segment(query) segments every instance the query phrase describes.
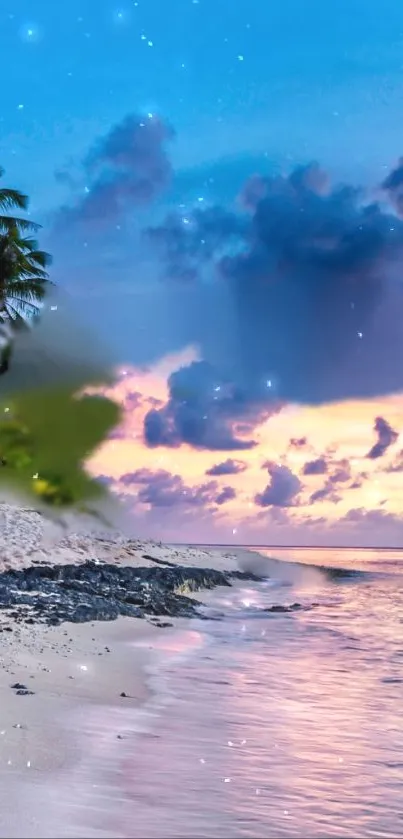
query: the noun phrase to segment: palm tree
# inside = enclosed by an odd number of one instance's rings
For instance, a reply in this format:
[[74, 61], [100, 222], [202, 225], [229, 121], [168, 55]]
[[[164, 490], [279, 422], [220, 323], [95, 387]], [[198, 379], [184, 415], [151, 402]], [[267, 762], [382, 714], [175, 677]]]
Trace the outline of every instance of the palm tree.
[[[13, 341], [14, 331], [33, 322], [40, 312], [42, 303], [50, 283], [47, 270], [51, 260], [49, 255], [39, 249], [37, 241], [29, 235], [39, 230], [41, 226], [24, 218], [12, 216], [12, 211], [27, 210], [28, 198], [16, 189], [0, 188], [0, 375], [8, 370]], [[5, 173], [0, 166], [0, 177]]]

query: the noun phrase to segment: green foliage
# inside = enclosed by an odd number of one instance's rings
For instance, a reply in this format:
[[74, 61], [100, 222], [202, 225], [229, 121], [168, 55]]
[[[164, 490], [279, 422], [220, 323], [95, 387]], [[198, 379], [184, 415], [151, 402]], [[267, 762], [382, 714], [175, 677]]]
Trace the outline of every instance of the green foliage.
[[[106, 491], [85, 472], [83, 464], [120, 420], [120, 411], [116, 404], [103, 397], [90, 395], [78, 396], [76, 392], [86, 384], [108, 380], [102, 361], [93, 360], [95, 349], [87, 334], [81, 344], [74, 324], [46, 315], [42, 305], [51, 287], [47, 269], [51, 262], [50, 256], [39, 248], [35, 235], [40, 226], [19, 216], [20, 211], [27, 211], [29, 198], [17, 190], [0, 187], [0, 325], [7, 338], [0, 353], [0, 481], [50, 506], [81, 505]], [[28, 331], [25, 326], [37, 324], [39, 319], [39, 327]], [[0, 166], [0, 178], [5, 174]]]
[[81, 504], [105, 493], [104, 489], [85, 472], [83, 463], [105, 438], [110, 430], [120, 421], [120, 409], [115, 403], [101, 396], [77, 396], [69, 389], [58, 389], [52, 388], [16, 393], [11, 401], [3, 402], [0, 406], [0, 481], [48, 505], [60, 507]]
[[[41, 305], [46, 293], [47, 288], [50, 284], [47, 269], [51, 262], [50, 255], [40, 250], [36, 239], [31, 236], [41, 227], [28, 220], [12, 215], [13, 211], [28, 210], [28, 198], [17, 190], [6, 188], [0, 188], [0, 319], [9, 321], [16, 326], [22, 325], [27, 319], [31, 319], [39, 314]], [[0, 178], [4, 173], [0, 167]]]

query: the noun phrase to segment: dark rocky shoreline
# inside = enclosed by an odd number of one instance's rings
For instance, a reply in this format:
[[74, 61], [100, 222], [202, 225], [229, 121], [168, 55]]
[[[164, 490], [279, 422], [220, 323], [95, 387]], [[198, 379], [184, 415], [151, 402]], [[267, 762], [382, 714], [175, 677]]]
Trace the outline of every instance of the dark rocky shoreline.
[[[58, 625], [64, 622], [83, 623], [93, 621], [110, 621], [122, 616], [147, 619], [153, 622], [163, 617], [204, 617], [200, 610], [201, 602], [187, 595], [191, 593], [220, 586], [230, 586], [236, 580], [259, 580], [255, 575], [237, 571], [224, 571], [175, 565], [156, 560], [145, 555], [144, 559], [158, 561], [158, 567], [141, 567], [121, 566], [92, 561], [79, 564], [53, 565], [39, 563], [21, 570], [10, 570], [0, 574], [0, 610], [8, 620], [16, 623]], [[7, 621], [0, 626], [0, 631], [11, 631]]]

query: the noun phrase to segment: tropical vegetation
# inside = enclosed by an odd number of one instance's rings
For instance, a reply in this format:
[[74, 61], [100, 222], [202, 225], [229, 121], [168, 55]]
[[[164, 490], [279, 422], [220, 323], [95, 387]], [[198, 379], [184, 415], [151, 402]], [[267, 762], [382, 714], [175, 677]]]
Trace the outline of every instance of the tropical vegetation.
[[[67, 387], [63, 381], [63, 370], [60, 370], [60, 381], [47, 386], [30, 381], [28, 389], [10, 394], [9, 388], [0, 386], [0, 480], [47, 505], [62, 506], [81, 505], [106, 490], [88, 475], [84, 467], [85, 461], [118, 422], [120, 417], [118, 405], [101, 396], [82, 393], [78, 396], [73, 386]], [[0, 187], [0, 374], [7, 374], [7, 382], [13, 376], [12, 369], [8, 373], [14, 344], [18, 339], [19, 329], [35, 328], [51, 282], [47, 271], [51, 263], [51, 256], [40, 249], [35, 237], [40, 226], [19, 214], [28, 212], [28, 198], [18, 190]], [[0, 178], [4, 174], [0, 167]]]
[[[47, 269], [51, 263], [51, 256], [40, 249], [35, 235], [41, 226], [19, 214], [28, 211], [28, 197], [18, 190], [0, 186], [0, 326], [2, 327], [0, 335], [0, 374], [7, 372], [9, 364], [15, 329], [30, 325], [38, 315], [50, 282]], [[0, 166], [0, 178], [4, 175], [4, 171]]]

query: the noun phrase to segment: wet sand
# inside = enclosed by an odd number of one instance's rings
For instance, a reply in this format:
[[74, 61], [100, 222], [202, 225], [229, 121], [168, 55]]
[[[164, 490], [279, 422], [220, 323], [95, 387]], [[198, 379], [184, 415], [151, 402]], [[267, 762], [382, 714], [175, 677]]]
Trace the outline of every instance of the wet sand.
[[[151, 667], [156, 672], [157, 656], [182, 655], [199, 641], [189, 620], [169, 620], [172, 626], [162, 629], [135, 618], [79, 624], [66, 622], [56, 627], [13, 621], [12, 614], [2, 611], [0, 617], [0, 837], [90, 836], [113, 835], [112, 824], [116, 824], [116, 783], [104, 782], [116, 772], [118, 742], [144, 728], [153, 712], [153, 689], [147, 674]], [[77, 518], [66, 534], [34, 512], [2, 505], [2, 513], [8, 535], [0, 557], [4, 570], [45, 562], [49, 563], [84, 562], [89, 559], [138, 566], [158, 564], [188, 565], [232, 571], [239, 565], [233, 555], [185, 546], [176, 547], [124, 538], [119, 534], [84, 533]], [[35, 525], [30, 532], [35, 535], [25, 553], [17, 539], [21, 522], [26, 526]], [[97, 780], [103, 776], [103, 793], [95, 805]]]
[[[123, 618], [113, 622], [78, 625], [67, 623], [59, 627], [15, 627], [13, 633], [1, 632], [0, 711], [0, 837], [103, 836], [106, 823], [111, 825], [104, 835], [118, 836], [119, 810], [117, 774], [125, 742], [148, 729], [158, 706], [158, 714], [165, 703], [158, 677], [158, 657], [180, 657], [199, 643], [197, 633], [188, 628], [190, 622], [182, 620], [174, 627], [161, 630], [142, 620]], [[15, 683], [33, 693], [19, 695]]]
[[[81, 758], [83, 750], [89, 747], [87, 726], [94, 709], [113, 707], [134, 711], [151, 696], [144, 668], [151, 658], [154, 638], [160, 631], [141, 620], [123, 619], [114, 622], [78, 625], [64, 624], [59, 627], [17, 625], [9, 633], [3, 628], [0, 638], [2, 666], [0, 672], [0, 836], [45, 836], [47, 828], [59, 830], [64, 826], [49, 818], [49, 797], [56, 812], [53, 785], [55, 778], [67, 785], [70, 774]], [[42, 798], [27, 794], [27, 788], [43, 785], [46, 810], [40, 804]], [[134, 639], [143, 640], [143, 646], [135, 647], [128, 642]], [[72, 728], [71, 719], [81, 722]]]

